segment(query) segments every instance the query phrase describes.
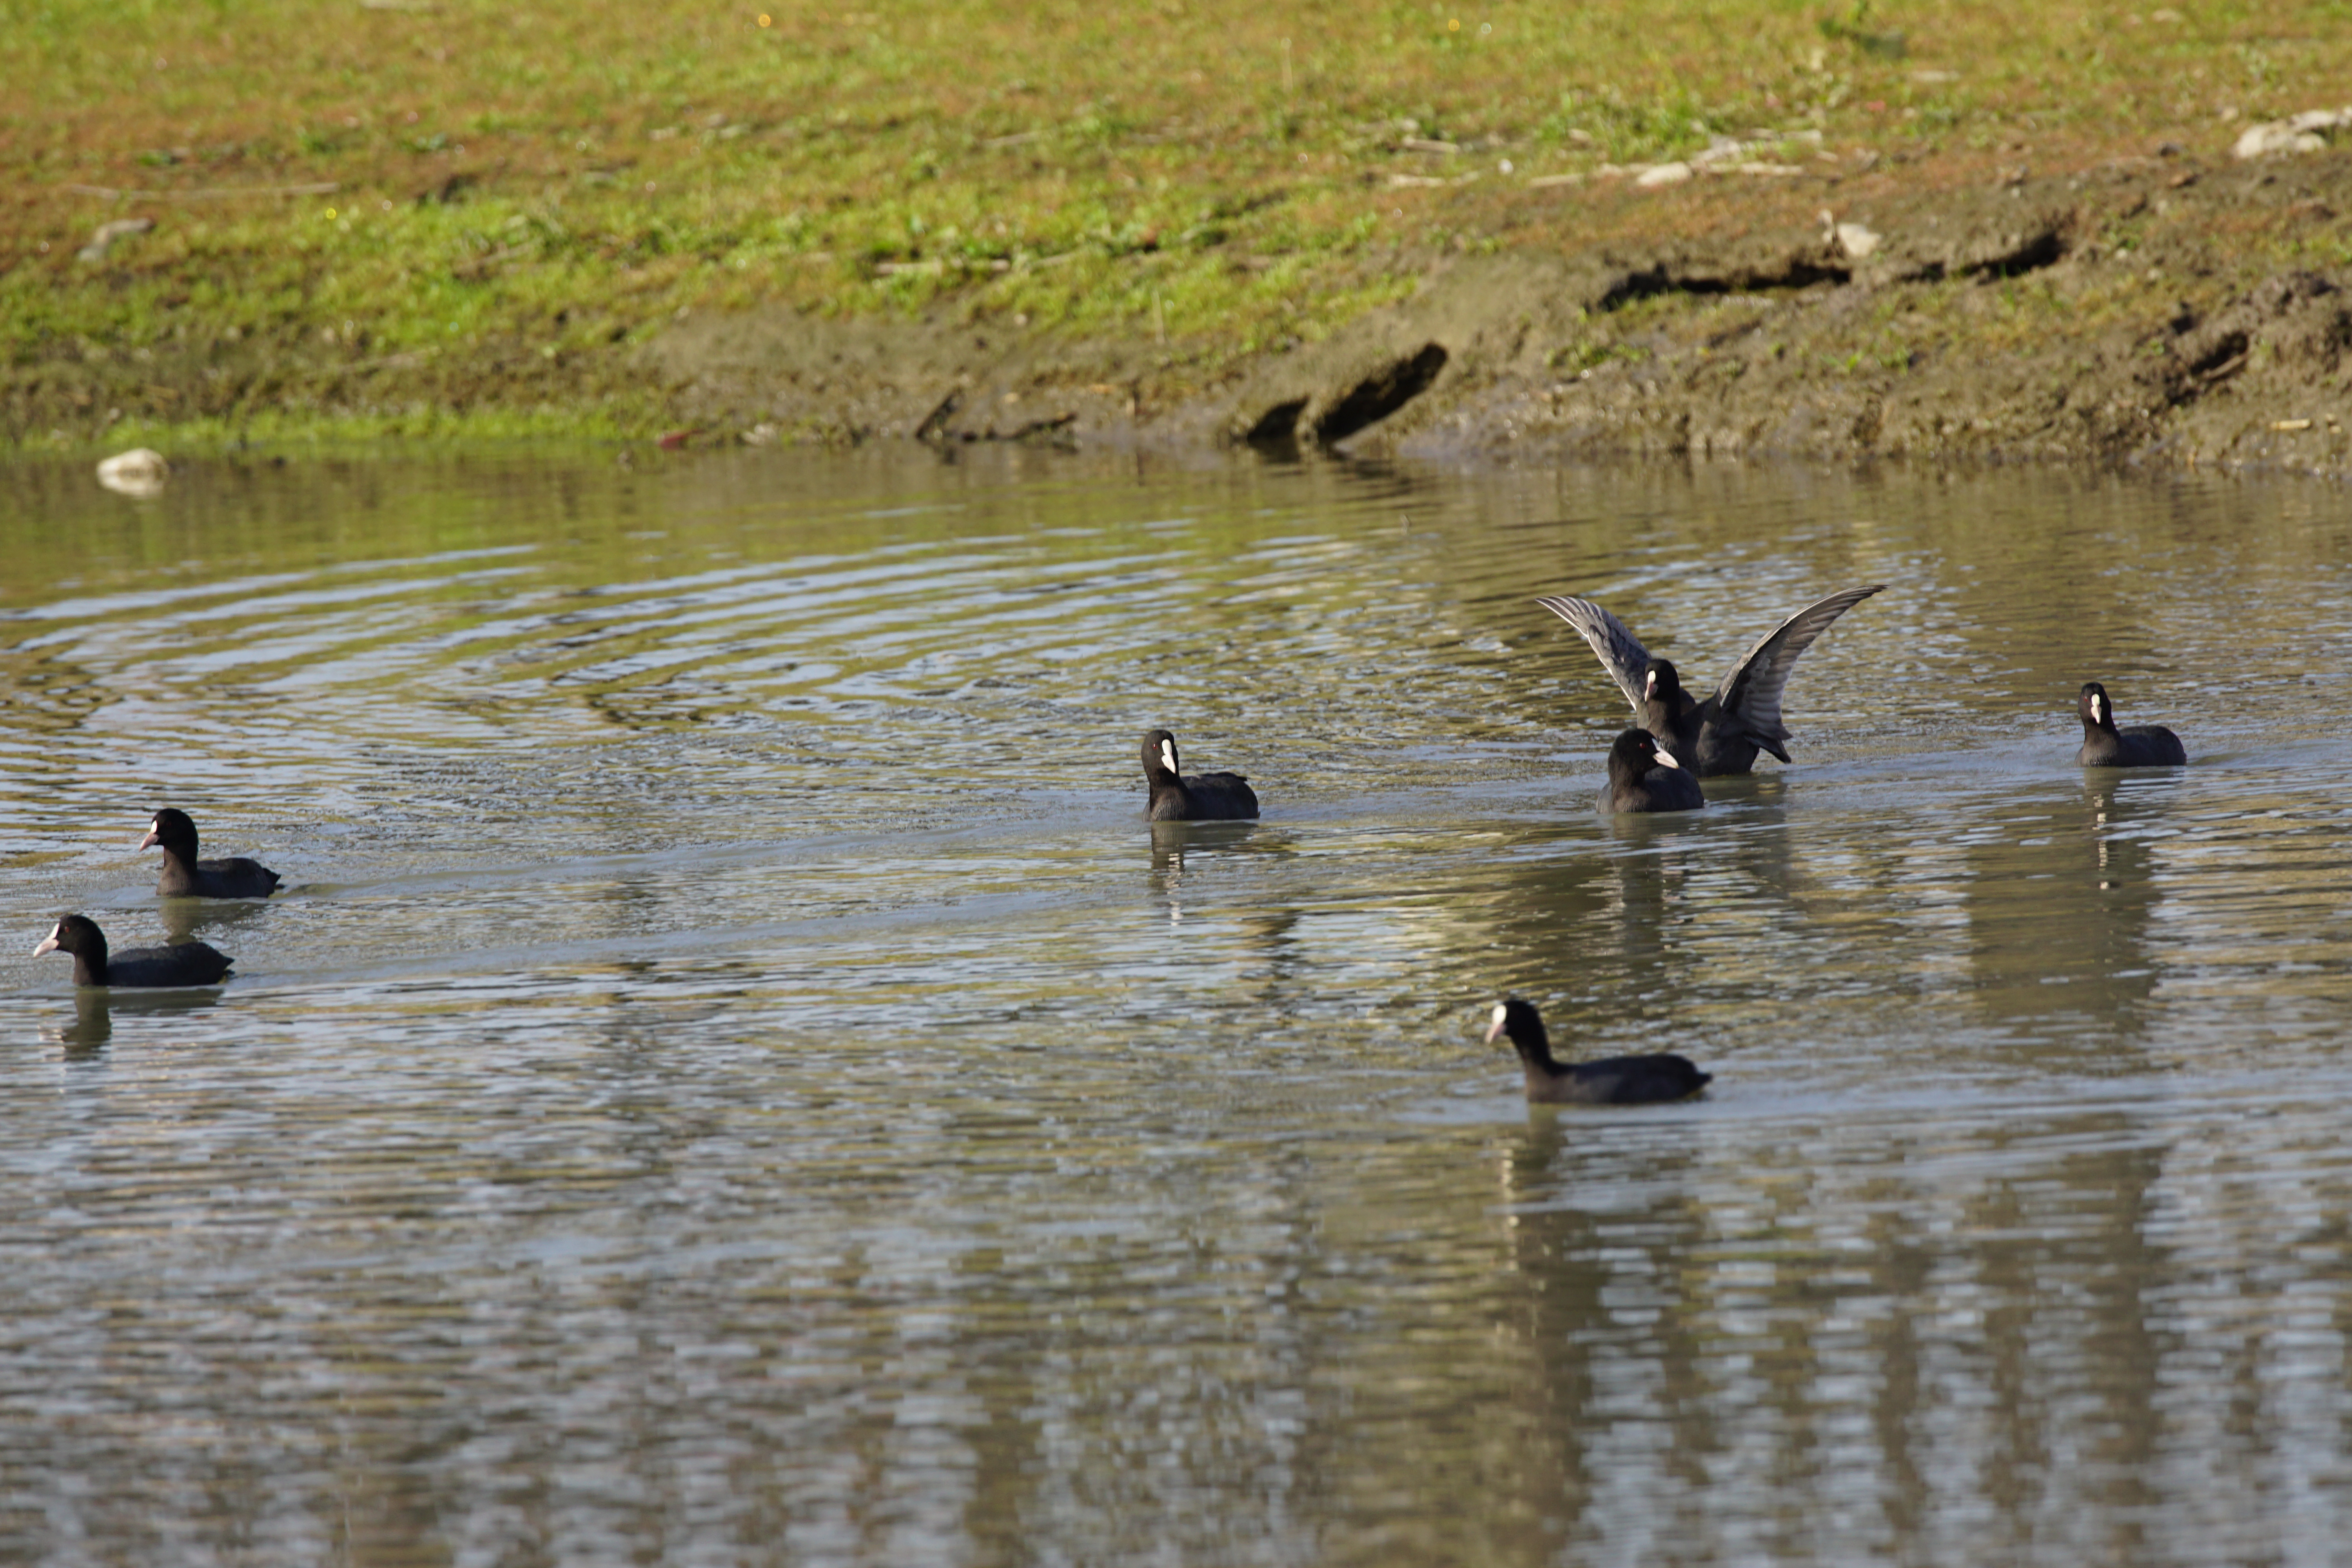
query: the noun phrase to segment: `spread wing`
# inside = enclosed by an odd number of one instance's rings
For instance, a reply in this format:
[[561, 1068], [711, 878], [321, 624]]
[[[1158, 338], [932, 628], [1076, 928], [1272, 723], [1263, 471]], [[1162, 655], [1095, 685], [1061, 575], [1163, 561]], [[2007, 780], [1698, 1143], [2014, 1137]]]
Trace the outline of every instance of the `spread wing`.
[[1753, 736], [1776, 742], [1786, 738], [1781, 713], [1782, 694], [1796, 660], [1842, 614], [1884, 587], [1885, 584], [1845, 590], [1824, 598], [1793, 615], [1755, 645], [1725, 679], [1717, 695], [1718, 710]]
[[1597, 604], [1580, 597], [1539, 597], [1536, 602], [1566, 622], [1584, 637], [1602, 664], [1620, 687], [1637, 715], [1641, 712], [1644, 671], [1651, 656], [1618, 618]]

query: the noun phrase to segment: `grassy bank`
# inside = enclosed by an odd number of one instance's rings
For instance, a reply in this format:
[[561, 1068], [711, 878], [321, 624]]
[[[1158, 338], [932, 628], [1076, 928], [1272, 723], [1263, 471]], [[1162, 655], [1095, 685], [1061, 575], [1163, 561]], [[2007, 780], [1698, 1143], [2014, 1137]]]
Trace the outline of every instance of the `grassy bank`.
[[[448, 0], [98, 5], [18, 5], [0, 19], [0, 147], [11, 176], [0, 219], [6, 438], [72, 445], [173, 434], [198, 444], [317, 434], [646, 434], [667, 416], [632, 349], [687, 314], [778, 303], [842, 318], [933, 315], [1159, 344], [1157, 397], [1179, 398], [1268, 347], [1314, 342], [1375, 304], [1408, 294], [1434, 258], [1460, 249], [1569, 247], [1811, 221], [1829, 176], [1959, 187], [2147, 153], [2168, 140], [2217, 156], [2246, 122], [2342, 100], [2352, 64], [2352, 8], [2182, 3], [2139, 12], [2102, 5], [1731, 4], [1262, 6], [1222, 0], [1117, 6], [963, 2], [856, 11], [773, 0], [731, 7], [566, 7]], [[1726, 135], [1755, 141], [1735, 162], [1815, 175], [1727, 174], [1652, 189], [1618, 171], [1687, 156]], [[2215, 243], [2344, 260], [2343, 227], [2215, 235]], [[152, 219], [95, 252], [101, 224]]]

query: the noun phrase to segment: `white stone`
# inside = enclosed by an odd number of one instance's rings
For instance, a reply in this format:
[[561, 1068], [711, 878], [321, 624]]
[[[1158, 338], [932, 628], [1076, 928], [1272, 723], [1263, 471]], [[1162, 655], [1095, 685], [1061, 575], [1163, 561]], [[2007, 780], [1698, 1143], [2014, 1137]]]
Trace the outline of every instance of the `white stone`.
[[150, 216], [115, 220], [100, 226], [94, 232], [91, 241], [78, 252], [78, 259], [89, 263], [97, 263], [104, 260], [114, 245], [122, 239], [151, 231], [156, 225]]
[[2302, 153], [2324, 150], [2337, 132], [2352, 127], [2352, 107], [2339, 110], [2306, 111], [2286, 120], [2256, 123], [2242, 132], [2233, 146], [2233, 156], [2244, 160], [2283, 153]]
[[1870, 256], [1882, 243], [1882, 236], [1859, 223], [1837, 222], [1830, 211], [1824, 208], [1819, 215], [1823, 229], [1824, 241], [1837, 247], [1851, 258], [1858, 261]]
[[133, 448], [106, 458], [97, 466], [96, 475], [100, 484], [112, 491], [137, 498], [148, 498], [160, 494], [169, 475], [169, 465], [161, 454], [150, 448]]
[[1841, 223], [1835, 226], [1835, 237], [1839, 245], [1850, 258], [1859, 260], [1868, 257], [1881, 243], [1881, 236], [1859, 224]]

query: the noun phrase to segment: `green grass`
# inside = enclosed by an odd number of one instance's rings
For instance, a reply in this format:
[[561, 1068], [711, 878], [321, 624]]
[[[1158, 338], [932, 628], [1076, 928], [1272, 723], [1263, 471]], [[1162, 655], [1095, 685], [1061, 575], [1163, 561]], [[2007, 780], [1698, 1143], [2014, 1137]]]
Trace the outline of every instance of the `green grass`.
[[[450, 0], [19, 3], [0, 13], [0, 144], [13, 197], [0, 211], [0, 343], [24, 409], [80, 408], [77, 438], [127, 399], [122, 417], [193, 429], [366, 417], [391, 430], [514, 415], [620, 430], [656, 415], [616, 350], [656, 333], [681, 311], [777, 303], [844, 316], [938, 311], [1084, 333], [1168, 338], [1171, 384], [1198, 384], [1265, 346], [1318, 337], [1407, 289], [1438, 252], [1498, 244], [1555, 246], [1809, 217], [1815, 196], [1732, 180], [1652, 195], [1609, 179], [1538, 188], [1528, 181], [1686, 154], [1721, 133], [1819, 132], [1833, 155], [1878, 150], [1923, 184], [1972, 182], [2002, 162], [2066, 168], [2172, 139], [2218, 152], [2242, 121], [2341, 100], [2352, 57], [2352, 7], [2181, 3], [2137, 14], [2090, 4], [1852, 5], [1747, 0], [1631, 6], [981, 3], [865, 9], [823, 5], [604, 8]], [[99, 223], [131, 215], [157, 220], [96, 265], [75, 259]]]

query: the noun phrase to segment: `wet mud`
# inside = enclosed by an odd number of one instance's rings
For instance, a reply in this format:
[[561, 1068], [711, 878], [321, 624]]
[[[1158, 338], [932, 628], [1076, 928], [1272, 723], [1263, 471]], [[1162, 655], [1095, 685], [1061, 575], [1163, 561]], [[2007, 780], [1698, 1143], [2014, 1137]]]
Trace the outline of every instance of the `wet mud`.
[[2345, 376], [2352, 336], [2352, 270], [2325, 263], [2284, 267], [2230, 243], [2242, 224], [2307, 224], [2324, 237], [2352, 205], [2352, 158], [2234, 163], [2151, 154], [2072, 175], [1872, 200], [1816, 226], [1570, 255], [1508, 250], [1436, 260], [1413, 298], [1360, 319], [1324, 342], [1249, 362], [1223, 384], [1170, 400], [1149, 345], [1063, 342], [925, 323], [845, 323], [785, 316], [699, 322], [669, 334], [650, 352], [688, 424], [782, 439], [1054, 440], [1540, 460], [1570, 456], [1794, 456], [1844, 462], [1880, 459], [2250, 466], [2341, 474], [2352, 466]]
[[1313, 343], [1294, 343], [1202, 373], [1201, 355], [1150, 338], [1103, 342], [961, 317], [949, 300], [926, 318], [838, 318], [776, 309], [692, 314], [651, 341], [566, 358], [510, 343], [422, 363], [294, 340], [142, 362], [80, 360], [16, 366], [0, 404], [9, 437], [29, 441], [58, 425], [87, 436], [110, 407], [226, 421], [260, 405], [314, 412], [602, 407], [666, 445], [1001, 441], [1535, 461], [1607, 456], [2247, 467], [2333, 474], [2352, 471], [2346, 374], [2352, 342], [2351, 154], [2233, 161], [2166, 149], [2067, 174], [2036, 178], [2021, 168], [1977, 188], [1907, 192], [1893, 184], [1811, 225], [1571, 250], [1492, 244], [1427, 258], [1416, 292]]

